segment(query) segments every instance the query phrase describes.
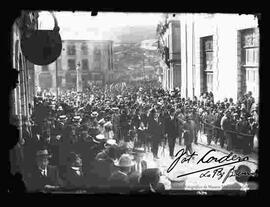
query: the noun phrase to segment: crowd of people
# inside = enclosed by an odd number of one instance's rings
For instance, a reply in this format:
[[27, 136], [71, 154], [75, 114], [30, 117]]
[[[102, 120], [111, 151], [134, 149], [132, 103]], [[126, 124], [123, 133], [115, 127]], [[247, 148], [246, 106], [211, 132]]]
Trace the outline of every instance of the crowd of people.
[[23, 174], [26, 185], [29, 190], [35, 190], [61, 188], [68, 189], [94, 189], [94, 192], [113, 188], [121, 192], [160, 192], [166, 190], [160, 179], [161, 173], [158, 168], [149, 168], [144, 156], [146, 152], [152, 152], [154, 159], [159, 159], [160, 149], [164, 149], [168, 144], [170, 157], [174, 160], [174, 149], [178, 138], [178, 143], [185, 146], [189, 153], [193, 153], [192, 144], [198, 144], [198, 136], [202, 133], [206, 134], [209, 145], [215, 143], [230, 150], [241, 148], [245, 154], [251, 153], [253, 149], [253, 139], [258, 130], [258, 109], [250, 92], [235, 104], [232, 99], [214, 102], [213, 93], [204, 93], [200, 98], [186, 99], [181, 97], [180, 91], [176, 89], [171, 93], [155, 86], [153, 82], [149, 81], [135, 85], [123, 85], [119, 87], [108, 87], [92, 86], [83, 92], [65, 91], [57, 98], [53, 95], [44, 95], [35, 98], [35, 104], [32, 115], [31, 120], [24, 120], [23, 133]]

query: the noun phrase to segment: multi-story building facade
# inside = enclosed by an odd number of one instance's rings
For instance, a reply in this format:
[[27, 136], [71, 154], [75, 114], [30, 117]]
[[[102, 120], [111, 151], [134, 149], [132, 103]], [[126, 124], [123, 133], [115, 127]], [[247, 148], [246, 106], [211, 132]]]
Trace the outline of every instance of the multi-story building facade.
[[60, 89], [77, 89], [77, 80], [80, 90], [85, 88], [90, 82], [100, 84], [104, 84], [113, 78], [113, 55], [112, 46], [113, 42], [109, 40], [63, 40], [62, 43], [63, 43], [62, 52], [58, 59], [54, 62], [49, 65], [43, 66], [39, 66], [35, 65], [36, 85], [42, 89], [50, 89], [54, 92], [57, 86]]
[[34, 65], [27, 60], [24, 55], [21, 48], [21, 43], [24, 30], [25, 31], [28, 29], [38, 29], [38, 13], [34, 12], [22, 11], [21, 16], [16, 19], [13, 24], [12, 27], [10, 39], [11, 59], [11, 64], [9, 70], [14, 70], [18, 72], [17, 83], [15, 88], [10, 90], [9, 99], [9, 112], [10, 124], [17, 127], [19, 130], [19, 137], [12, 137], [11, 135], [17, 134], [13, 131], [9, 133], [9, 138], [15, 140], [19, 139], [17, 143], [9, 152], [10, 164], [9, 169], [12, 174], [18, 173], [23, 173], [22, 169], [23, 157], [21, 153], [23, 148], [23, 140], [26, 138], [23, 135], [24, 124], [31, 116], [32, 112], [32, 108], [34, 104], [34, 97], [35, 93], [34, 84]]
[[38, 12], [30, 12], [22, 11], [21, 17], [17, 18], [14, 22], [12, 29], [11, 43], [12, 51], [12, 70], [18, 70], [18, 83], [16, 88], [11, 91], [10, 102], [10, 117], [16, 117], [19, 121], [20, 131], [22, 128], [22, 123], [23, 117], [28, 118], [31, 116], [32, 111], [32, 107], [34, 103], [35, 88], [34, 87], [35, 80], [34, 73], [34, 65], [26, 59], [22, 52], [21, 45], [22, 33], [27, 29], [38, 29]]
[[[249, 91], [251, 91], [256, 101], [258, 101], [259, 95], [259, 36], [258, 19], [253, 15], [223, 14], [179, 14], [174, 17], [169, 16], [167, 21], [174, 20], [180, 22], [180, 32], [178, 41], [174, 43], [180, 46], [181, 72], [181, 93], [183, 97], [188, 97], [192, 98], [195, 96], [199, 97], [204, 92], [212, 92], [217, 100], [222, 100], [226, 97], [230, 97], [236, 100]], [[167, 79], [164, 80], [163, 84], [165, 87]]]
[[165, 24], [160, 26], [158, 29], [159, 37], [159, 44], [158, 46], [162, 54], [162, 57], [160, 63], [161, 68], [162, 66], [162, 78], [161, 76], [163, 88], [166, 90], [172, 90], [176, 87], [180, 87], [181, 85], [181, 72], [180, 43], [179, 45], [180, 39], [180, 22], [176, 20], [171, 20], [165, 19]]

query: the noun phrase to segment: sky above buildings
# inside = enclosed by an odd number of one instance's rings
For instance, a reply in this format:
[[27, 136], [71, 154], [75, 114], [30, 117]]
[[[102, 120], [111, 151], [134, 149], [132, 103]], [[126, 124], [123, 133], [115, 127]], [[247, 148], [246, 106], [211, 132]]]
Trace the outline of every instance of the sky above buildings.
[[[128, 30], [128, 27], [151, 26], [155, 29], [157, 24], [164, 18], [165, 14], [163, 13], [134, 13], [112, 12], [99, 12], [97, 16], [91, 16], [91, 12], [73, 12], [67, 11], [65, 12], [54, 12], [58, 22], [60, 29], [60, 35], [63, 40], [71, 39], [88, 40], [117, 40], [117, 36], [119, 35], [119, 30], [115, 30], [116, 28], [123, 28], [123, 30]], [[44, 11], [39, 13], [39, 29], [52, 29], [54, 24], [52, 15], [48, 11]], [[224, 22], [223, 26], [230, 25], [234, 18], [238, 16], [238, 14], [224, 14], [216, 15], [215, 13], [215, 21]], [[212, 18], [214, 14], [202, 14], [200, 13], [195, 16], [191, 15], [186, 15], [185, 19], [186, 18], [194, 20], [195, 19], [199, 20], [205, 18]], [[174, 18], [178, 19], [178, 16], [183, 14], [176, 14]], [[249, 15], [251, 21], [254, 17], [253, 15]]]
[[[161, 19], [162, 15], [161, 13], [129, 13], [103, 12], [99, 12], [97, 16], [91, 16], [91, 12], [55, 12], [56, 17], [60, 28], [60, 32], [62, 39], [104, 39], [104, 33], [108, 34], [113, 28], [128, 26], [132, 27], [141, 26], [154, 26], [158, 24]], [[39, 29], [52, 29], [54, 24], [53, 19], [50, 13], [46, 11], [42, 11], [39, 16]]]

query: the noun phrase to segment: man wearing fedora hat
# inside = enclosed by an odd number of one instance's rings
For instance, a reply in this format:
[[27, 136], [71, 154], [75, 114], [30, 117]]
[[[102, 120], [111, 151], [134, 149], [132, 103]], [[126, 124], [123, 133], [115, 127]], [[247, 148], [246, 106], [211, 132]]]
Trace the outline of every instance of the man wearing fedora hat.
[[177, 121], [175, 115], [175, 109], [173, 108], [171, 108], [169, 112], [169, 116], [167, 118], [166, 116], [165, 125], [165, 133], [167, 134], [169, 147], [169, 153], [171, 158], [173, 159], [174, 155], [174, 150], [175, 146], [176, 138], [178, 135], [178, 130]]
[[235, 170], [233, 169], [235, 175], [233, 179], [232, 178], [233, 183], [223, 185], [222, 190], [225, 191], [237, 191], [245, 193], [246, 191], [251, 190], [257, 190], [258, 186], [257, 183], [252, 181], [252, 174], [256, 174], [255, 175], [254, 177], [258, 176], [256, 170], [255, 173], [252, 173], [250, 168], [248, 166], [244, 165], [239, 165]]
[[160, 120], [158, 115], [154, 109], [154, 113], [153, 111], [152, 114], [149, 118], [148, 124], [148, 128], [151, 138], [151, 142], [152, 146], [151, 148], [154, 158], [158, 159], [158, 152], [159, 144], [161, 143], [162, 137], [162, 124]]
[[118, 161], [118, 162], [115, 163], [115, 165], [118, 169], [117, 171], [113, 173], [109, 179], [111, 186], [117, 188], [121, 190], [125, 187], [125, 191], [129, 186], [129, 175], [131, 172], [132, 168], [135, 164], [135, 162], [134, 162], [129, 154], [122, 154]]
[[82, 169], [82, 160], [79, 154], [77, 154], [74, 152], [70, 152], [68, 156], [68, 165], [64, 174], [64, 186], [67, 188], [75, 188], [84, 187], [85, 185], [85, 178]]
[[165, 191], [165, 187], [163, 183], [160, 182], [160, 178], [161, 174], [160, 170], [157, 168], [148, 168], [142, 172], [142, 174], [139, 180], [139, 181], [141, 185], [141, 189], [137, 192], [146, 193], [150, 193], [148, 192], [155, 193], [159, 193]]
[[136, 162], [134, 167], [136, 168], [134, 170], [140, 173], [146, 169], [147, 169], [147, 162], [144, 158], [145, 154], [145, 152], [144, 148], [140, 147], [142, 148], [134, 148], [132, 152], [132, 153], [134, 157], [134, 161]]
[[28, 190], [32, 191], [43, 190], [48, 187], [59, 187], [63, 185], [63, 183], [59, 176], [57, 167], [49, 165], [49, 159], [51, 156], [46, 148], [41, 150], [38, 150], [36, 154], [36, 164], [32, 171], [28, 175], [26, 181], [26, 185], [28, 189]]
[[194, 139], [193, 132], [194, 129], [193, 129], [191, 117], [188, 114], [187, 116], [186, 114], [185, 119], [183, 126], [183, 135], [184, 143], [186, 147], [186, 152], [189, 152], [191, 155], [193, 152], [192, 147], [193, 137]]
[[117, 169], [114, 165], [117, 159], [118, 154], [117, 156], [118, 149], [117, 145], [107, 145], [105, 149], [98, 153], [97, 154], [95, 158], [94, 164], [94, 168], [92, 170], [92, 174], [95, 178], [95, 181], [98, 186], [109, 186], [109, 179], [113, 172], [115, 172]]

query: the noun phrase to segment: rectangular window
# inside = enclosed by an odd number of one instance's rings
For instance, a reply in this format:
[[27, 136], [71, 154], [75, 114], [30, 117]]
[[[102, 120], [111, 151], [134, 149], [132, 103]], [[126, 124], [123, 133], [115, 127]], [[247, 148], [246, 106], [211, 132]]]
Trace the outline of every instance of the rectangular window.
[[250, 65], [257, 65], [258, 63], [258, 48], [247, 48], [249, 49], [245, 49], [245, 57], [246, 57], [245, 61], [245, 65], [249, 66]]
[[201, 40], [201, 54], [202, 60], [201, 73], [203, 78], [202, 81], [202, 85], [203, 89], [202, 92], [208, 92], [213, 91], [213, 36], [209, 36], [207, 37], [203, 37]]
[[245, 82], [244, 82], [241, 90], [244, 91], [241, 93], [247, 93], [248, 91], [252, 91], [253, 97], [258, 98], [259, 91], [258, 86], [259, 81], [258, 79], [259, 59], [259, 37], [254, 28], [243, 30], [241, 32], [242, 43], [241, 48], [242, 55], [243, 53], [242, 60], [242, 66], [243, 66], [242, 70], [246, 78]]
[[75, 59], [68, 59], [68, 69], [71, 70], [76, 70], [75, 61]]
[[97, 49], [97, 47], [94, 51], [94, 61], [96, 62], [100, 62], [101, 60], [101, 53], [100, 49]]
[[88, 59], [83, 59], [82, 62], [82, 69], [85, 70], [89, 70], [88, 61]]
[[68, 52], [67, 50], [68, 55], [76, 55], [76, 50], [75, 45], [69, 45], [68, 48]]
[[82, 54], [84, 55], [88, 55], [88, 48], [86, 44], [84, 42], [81, 47]]

